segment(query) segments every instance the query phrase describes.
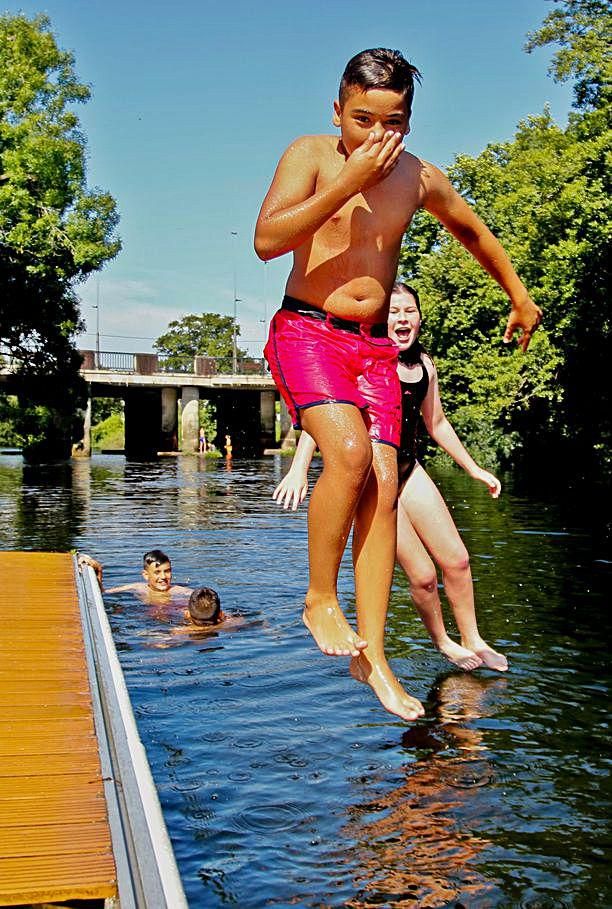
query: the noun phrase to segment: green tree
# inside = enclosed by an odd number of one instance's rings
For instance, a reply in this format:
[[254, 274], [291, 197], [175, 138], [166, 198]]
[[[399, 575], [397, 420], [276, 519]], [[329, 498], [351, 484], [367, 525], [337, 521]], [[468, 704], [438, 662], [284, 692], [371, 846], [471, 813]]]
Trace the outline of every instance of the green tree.
[[203, 428], [207, 442], [213, 442], [217, 434], [217, 408], [215, 403], [206, 399], [200, 399], [199, 404], [199, 425]]
[[92, 400], [91, 418], [92, 426], [97, 424], [105, 420], [114, 415], [123, 415], [124, 403], [121, 398], [95, 397]]
[[13, 447], [21, 444], [21, 439], [16, 435], [14, 424], [16, 411], [18, 404], [17, 399], [10, 395], [0, 396], [0, 445]]
[[[565, 131], [556, 125], [547, 111], [520, 124], [513, 141], [488, 147], [476, 158], [460, 155], [449, 173], [454, 184], [503, 243], [537, 303], [544, 309], [544, 322], [525, 357], [500, 343], [507, 305], [506, 298], [461, 246], [427, 215], [421, 213], [403, 246], [402, 270], [422, 290], [430, 349], [436, 358], [449, 414], [477, 454], [489, 462], [516, 454], [521, 445], [530, 456], [554, 454], [557, 465], [574, 456], [586, 471], [609, 469], [612, 406], [609, 383], [600, 370], [609, 357], [611, 328], [605, 288], [609, 281], [610, 206], [606, 164], [611, 149], [608, 106], [603, 101], [603, 56], [600, 60], [602, 19], [611, 20], [602, 3], [564, 2], [564, 10], [556, 10], [554, 39], [549, 16], [540, 32], [530, 38], [531, 46], [561, 39], [559, 29], [563, 23], [563, 70], [553, 70], [558, 78], [569, 71], [583, 80], [577, 96], [584, 109], [572, 114]], [[590, 63], [585, 56], [588, 47], [594, 48]]]
[[11, 358], [16, 371], [14, 389], [21, 404], [15, 425], [30, 458], [66, 456], [72, 434], [79, 435], [75, 411], [83, 402], [84, 388], [78, 377], [79, 358], [73, 342], [81, 325], [75, 285], [116, 255], [121, 245], [114, 234], [118, 219], [113, 198], [107, 194], [86, 188], [86, 144], [73, 105], [87, 100], [91, 92], [76, 78], [73, 55], [59, 49], [46, 16], [0, 16], [0, 300], [0, 346]]
[[[193, 367], [194, 357], [198, 355], [219, 358], [218, 372], [231, 372], [232, 364], [234, 321], [232, 317], [211, 313], [204, 313], [200, 315], [186, 315], [181, 319], [170, 322], [167, 331], [154, 342], [153, 346], [165, 359], [166, 367], [177, 372], [190, 371]], [[237, 349], [238, 356], [245, 356], [245, 351]], [[236, 338], [240, 333], [240, 328], [236, 325]]]
[[573, 77], [575, 81], [574, 88], [575, 106], [579, 108], [601, 108], [609, 101], [612, 84], [612, 11], [608, 0], [554, 0], [560, 5], [546, 16], [539, 30], [529, 34], [525, 47], [529, 54], [534, 48], [553, 44], [562, 45], [553, 57], [549, 72], [556, 81], [566, 81]]

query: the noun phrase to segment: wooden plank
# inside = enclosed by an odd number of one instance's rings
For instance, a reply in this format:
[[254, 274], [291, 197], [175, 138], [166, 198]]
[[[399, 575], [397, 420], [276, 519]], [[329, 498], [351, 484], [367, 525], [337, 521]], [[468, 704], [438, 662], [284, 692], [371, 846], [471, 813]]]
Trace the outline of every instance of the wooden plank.
[[53, 856], [44, 861], [38, 857], [0, 858], [0, 905], [4, 906], [81, 899], [105, 899], [117, 896], [115, 868], [111, 852], [96, 856], [70, 855]]
[[71, 556], [62, 553], [0, 552], [0, 571], [4, 582], [0, 594], [0, 861], [0, 906], [84, 899], [104, 899], [117, 896], [117, 883], [94, 723], [78, 601]]

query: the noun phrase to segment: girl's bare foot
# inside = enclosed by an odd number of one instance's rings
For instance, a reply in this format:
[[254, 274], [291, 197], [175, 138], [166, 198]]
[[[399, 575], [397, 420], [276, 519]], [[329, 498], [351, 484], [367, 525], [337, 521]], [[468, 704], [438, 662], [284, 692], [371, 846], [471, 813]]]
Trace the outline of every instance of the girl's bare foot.
[[483, 665], [490, 669], [501, 672], [504, 672], [508, 670], [508, 662], [505, 656], [494, 650], [488, 646], [485, 647], [476, 651], [477, 656], [481, 659]]
[[314, 638], [321, 651], [327, 655], [348, 656], [357, 657], [362, 650], [367, 647], [367, 643], [352, 630], [336, 601], [314, 605], [306, 603], [302, 616], [304, 623]]
[[434, 642], [436, 647], [445, 658], [454, 665], [465, 671], [471, 671], [482, 665], [483, 659], [471, 650], [458, 644], [448, 637], [439, 643]]
[[423, 705], [416, 699], [408, 695], [394, 675], [385, 659], [375, 664], [362, 652], [359, 656], [352, 658], [350, 665], [350, 672], [353, 678], [370, 686], [385, 709], [407, 721], [413, 721], [424, 715]]

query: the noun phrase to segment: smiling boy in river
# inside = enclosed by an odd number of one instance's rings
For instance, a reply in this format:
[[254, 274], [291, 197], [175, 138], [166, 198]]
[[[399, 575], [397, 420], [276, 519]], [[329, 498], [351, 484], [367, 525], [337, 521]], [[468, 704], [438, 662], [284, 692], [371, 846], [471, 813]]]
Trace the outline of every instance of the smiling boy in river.
[[[156, 549], [146, 552], [143, 556], [143, 565], [142, 576], [144, 580], [140, 582], [135, 582], [106, 589], [104, 593], [114, 593], [132, 591], [143, 602], [149, 605], [162, 606], [185, 605], [192, 592], [192, 588], [172, 584], [172, 568], [170, 559], [162, 550]], [[103, 588], [103, 569], [102, 564], [85, 553], [81, 553], [78, 560], [79, 566], [88, 565], [94, 569], [102, 590]]]
[[[400, 439], [400, 391], [396, 370], [397, 350], [387, 336], [386, 319], [403, 236], [417, 208], [425, 208], [456, 236], [506, 292], [512, 304], [504, 339], [509, 342], [517, 329], [522, 329], [521, 346], [525, 349], [541, 317], [500, 244], [436, 167], [404, 151], [403, 136], [408, 134], [415, 80], [420, 74], [399, 52], [381, 48], [362, 52], [348, 62], [332, 116], [341, 136], [305, 136], [295, 141], [282, 156], [259, 215], [255, 235], [255, 250], [264, 261], [292, 251], [293, 263], [281, 309], [273, 318], [265, 353], [276, 382], [297, 426], [306, 429], [322, 452], [324, 467], [311, 497], [308, 519], [310, 580], [302, 618], [324, 654], [351, 656], [350, 672], [355, 679], [368, 683], [386, 709], [409, 721], [423, 714], [421, 702], [407, 694], [390, 669], [384, 651], [384, 629], [396, 548], [397, 447]], [[337, 601], [337, 575], [352, 524], [358, 632], [351, 629]]]

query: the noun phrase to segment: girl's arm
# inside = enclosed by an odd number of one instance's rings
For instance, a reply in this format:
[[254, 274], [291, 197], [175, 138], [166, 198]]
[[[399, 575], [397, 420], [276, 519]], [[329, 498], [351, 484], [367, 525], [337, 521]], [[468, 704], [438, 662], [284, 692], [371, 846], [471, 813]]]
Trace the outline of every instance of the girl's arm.
[[494, 475], [483, 469], [477, 464], [465, 448], [444, 413], [440, 397], [436, 370], [432, 361], [427, 357], [424, 361], [424, 368], [427, 368], [430, 380], [427, 394], [421, 408], [423, 419], [428, 432], [434, 441], [448, 453], [459, 466], [467, 472], [469, 476], [482, 482], [486, 485], [492, 497], [497, 499], [501, 490], [501, 483]]
[[293, 511], [297, 510], [298, 505], [304, 501], [308, 491], [308, 469], [317, 446], [314, 440], [306, 431], [302, 430], [296, 451], [289, 470], [275, 489], [272, 498], [286, 510], [290, 507]]

